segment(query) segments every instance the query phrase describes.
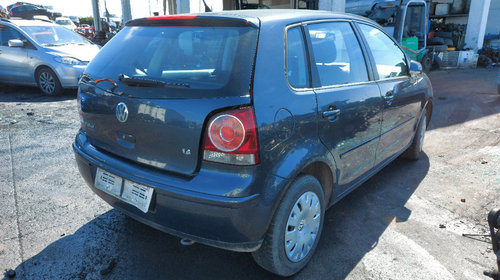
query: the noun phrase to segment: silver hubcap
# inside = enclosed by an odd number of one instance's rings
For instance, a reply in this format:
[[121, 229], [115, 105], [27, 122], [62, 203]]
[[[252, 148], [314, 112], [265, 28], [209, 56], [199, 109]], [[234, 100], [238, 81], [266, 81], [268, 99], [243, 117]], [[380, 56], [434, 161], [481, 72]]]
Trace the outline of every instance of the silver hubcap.
[[426, 116], [424, 115], [421, 120], [422, 124], [419, 136], [419, 149], [422, 150], [425, 135], [426, 127]]
[[285, 249], [288, 259], [293, 262], [299, 262], [307, 256], [316, 240], [319, 229], [321, 216], [321, 206], [318, 196], [313, 192], [309, 191], [301, 195], [294, 205], [289, 215], [285, 231]]
[[42, 72], [40, 75], [39, 80], [40, 86], [45, 93], [52, 94], [55, 90], [55, 82], [54, 78], [50, 73], [46, 72]]

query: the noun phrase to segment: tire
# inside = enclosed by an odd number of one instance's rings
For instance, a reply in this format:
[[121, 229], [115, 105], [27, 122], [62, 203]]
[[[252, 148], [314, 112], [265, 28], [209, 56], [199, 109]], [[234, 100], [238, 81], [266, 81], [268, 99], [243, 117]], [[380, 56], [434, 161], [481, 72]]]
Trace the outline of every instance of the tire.
[[40, 90], [45, 94], [51, 96], [55, 95], [59, 95], [62, 91], [62, 87], [59, 80], [56, 74], [50, 69], [45, 67], [40, 69], [36, 72], [36, 78], [37, 84]]
[[[258, 251], [251, 253], [256, 263], [265, 269], [280, 276], [290, 276], [300, 271], [310, 261], [319, 241], [324, 221], [325, 203], [324, 194], [320, 184], [316, 178], [310, 175], [302, 175], [297, 178], [286, 193], [276, 211], [262, 245]], [[314, 203], [316, 200], [318, 204]]]
[[453, 33], [451, 32], [435, 32], [434, 35], [436, 37], [440, 37], [444, 39], [452, 39], [453, 37]]
[[424, 72], [428, 73], [431, 71], [433, 62], [432, 59], [432, 53], [428, 52], [422, 57], [421, 63], [422, 67], [422, 68]]
[[445, 45], [447, 45], [449, 47], [453, 47], [454, 45], [454, 44], [453, 40], [445, 38], [446, 39], [443, 39]]
[[444, 43], [444, 39], [439, 37], [435, 37], [428, 40], [428, 45], [443, 45]]
[[422, 148], [425, 136], [425, 132], [427, 124], [427, 109], [423, 109], [425, 110], [422, 113], [422, 117], [421, 117], [411, 145], [408, 148], [402, 155], [403, 158], [413, 161], [415, 161], [419, 159], [422, 151]]

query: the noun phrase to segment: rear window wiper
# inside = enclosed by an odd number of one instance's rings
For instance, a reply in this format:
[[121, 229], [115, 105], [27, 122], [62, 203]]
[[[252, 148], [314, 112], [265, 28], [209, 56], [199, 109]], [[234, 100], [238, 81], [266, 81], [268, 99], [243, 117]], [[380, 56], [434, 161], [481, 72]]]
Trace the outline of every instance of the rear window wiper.
[[134, 86], [155, 87], [184, 87], [189, 88], [190, 86], [189, 84], [171, 83], [167, 83], [162, 81], [144, 78], [133, 77], [129, 77], [123, 74], [119, 76], [119, 80], [123, 83], [129, 86]]

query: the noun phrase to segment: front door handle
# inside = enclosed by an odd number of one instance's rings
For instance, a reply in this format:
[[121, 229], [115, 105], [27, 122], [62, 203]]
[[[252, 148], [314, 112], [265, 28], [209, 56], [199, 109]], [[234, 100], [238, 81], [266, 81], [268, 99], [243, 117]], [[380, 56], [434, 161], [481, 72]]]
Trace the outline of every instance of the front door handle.
[[329, 107], [328, 110], [323, 112], [322, 115], [323, 118], [329, 118], [327, 119], [331, 122], [333, 122], [337, 120], [339, 115], [340, 115], [340, 109], [336, 109], [335, 107]]

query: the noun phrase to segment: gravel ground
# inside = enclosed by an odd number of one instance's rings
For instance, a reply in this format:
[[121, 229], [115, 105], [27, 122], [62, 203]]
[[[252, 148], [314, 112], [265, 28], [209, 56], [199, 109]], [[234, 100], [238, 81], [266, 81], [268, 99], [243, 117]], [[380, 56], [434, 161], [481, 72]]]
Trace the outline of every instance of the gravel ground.
[[[489, 210], [500, 205], [500, 96], [496, 93], [495, 76], [498, 69], [470, 69], [451, 71], [438, 71], [431, 74], [435, 96], [434, 114], [425, 139], [423, 159], [413, 163], [398, 159], [329, 210], [318, 249], [310, 264], [292, 279], [487, 279], [481, 273], [494, 267], [495, 261], [488, 238], [466, 238], [461, 234], [482, 234], [488, 231], [486, 217]], [[198, 244], [187, 247], [180, 245], [178, 239], [136, 222], [110, 207], [90, 191], [79, 174], [74, 160], [71, 144], [79, 126], [74, 90], [56, 98], [44, 97], [36, 89], [0, 85], [0, 271], [15, 270], [17, 279], [269, 279], [276, 278], [254, 264], [250, 254], [225, 251]]]

